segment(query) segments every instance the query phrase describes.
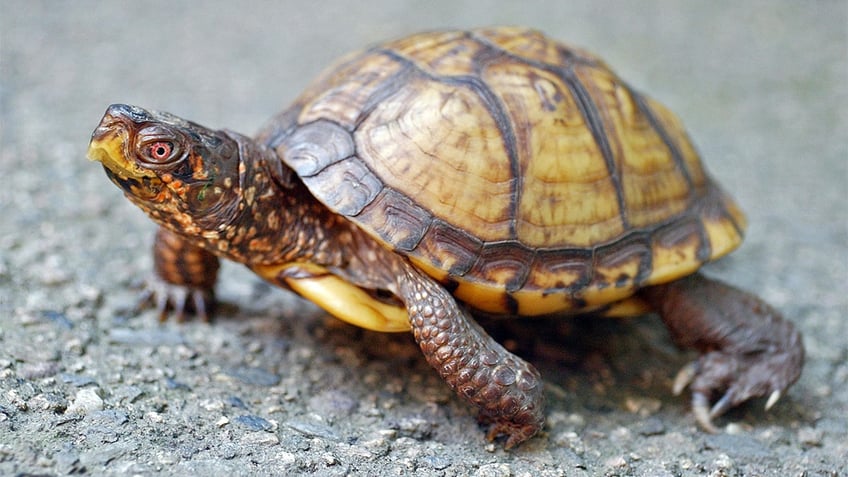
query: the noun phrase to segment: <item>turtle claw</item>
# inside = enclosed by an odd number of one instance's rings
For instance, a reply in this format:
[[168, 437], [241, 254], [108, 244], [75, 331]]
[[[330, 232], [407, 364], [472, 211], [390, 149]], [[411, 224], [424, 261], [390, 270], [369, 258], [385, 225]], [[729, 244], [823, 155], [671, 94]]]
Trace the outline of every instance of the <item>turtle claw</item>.
[[482, 416], [477, 419], [482, 423], [489, 423], [490, 426], [486, 434], [487, 441], [492, 442], [499, 436], [504, 435], [508, 437], [504, 445], [504, 450], [509, 450], [520, 444], [536, 434], [537, 434], [541, 427], [541, 423], [535, 422], [530, 422], [522, 425], [517, 423], [503, 420], [497, 421]]
[[686, 387], [690, 384], [697, 374], [697, 366], [695, 362], [690, 362], [679, 370], [674, 380], [672, 392], [676, 396], [681, 394]]
[[200, 321], [209, 322], [209, 313], [214, 305], [214, 294], [212, 290], [171, 284], [157, 278], [153, 278], [147, 281], [138, 302], [136, 309], [140, 311], [151, 306], [157, 311], [159, 322], [166, 322], [172, 311], [177, 322], [184, 322], [187, 314], [194, 314]]
[[715, 418], [722, 415], [736, 404], [733, 400], [730, 391], [721, 397], [713, 406], [710, 410], [709, 414], [711, 418]]
[[778, 390], [774, 390], [768, 398], [764, 408], [766, 411], [770, 410], [779, 400], [782, 396], [782, 391]]
[[712, 423], [712, 419], [714, 416], [709, 408], [709, 399], [705, 394], [696, 392], [692, 396], [692, 408], [697, 423], [706, 431], [714, 434], [719, 432], [718, 428]]
[[[696, 422], [707, 432], [714, 433], [719, 431], [712, 421], [734, 407], [752, 398], [768, 396], [765, 405], [766, 410], [771, 409], [783, 395], [786, 389], [797, 377], [797, 372], [800, 368], [795, 366], [785, 367], [779, 365], [794, 356], [787, 357], [785, 353], [767, 353], [751, 356], [741, 356], [719, 352], [710, 352], [695, 361], [684, 366], [675, 377], [673, 388], [674, 394], [678, 394], [688, 386], [692, 391], [692, 407]], [[711, 398], [718, 396], [717, 400], [711, 403]]]

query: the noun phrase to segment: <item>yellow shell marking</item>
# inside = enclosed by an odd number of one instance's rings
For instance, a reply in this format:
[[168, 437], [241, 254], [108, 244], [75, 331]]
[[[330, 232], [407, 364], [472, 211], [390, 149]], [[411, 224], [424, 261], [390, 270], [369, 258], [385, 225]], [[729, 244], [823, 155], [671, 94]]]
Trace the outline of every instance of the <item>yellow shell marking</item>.
[[252, 267], [259, 275], [272, 282], [282, 282], [294, 291], [339, 319], [366, 329], [383, 332], [403, 332], [411, 329], [407, 312], [405, 308], [384, 303], [377, 300], [360, 288], [337, 276], [322, 267], [308, 263], [292, 263], [281, 265], [261, 265]]

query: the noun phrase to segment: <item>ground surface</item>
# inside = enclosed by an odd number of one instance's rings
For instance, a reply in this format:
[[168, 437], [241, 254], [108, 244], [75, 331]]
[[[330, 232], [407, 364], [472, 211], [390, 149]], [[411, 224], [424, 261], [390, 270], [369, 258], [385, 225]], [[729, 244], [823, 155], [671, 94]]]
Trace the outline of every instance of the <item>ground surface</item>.
[[[521, 476], [596, 475], [845, 475], [848, 458], [848, 287], [848, 187], [847, 2], [712, 2], [640, 1], [621, 6], [605, 2], [418, 2], [414, 8], [402, 2], [279, 2], [9, 2], [0, 0], [0, 284], [0, 475], [41, 474], [136, 475], [436, 475]], [[770, 413], [760, 400], [719, 420], [725, 433], [708, 436], [695, 428], [686, 398], [670, 396], [670, 379], [690, 356], [675, 351], [658, 319], [526, 323], [493, 331], [540, 368], [546, 380], [548, 404], [546, 431], [511, 453], [486, 442], [470, 408], [458, 401], [425, 363], [409, 336], [368, 333], [330, 319], [312, 306], [265, 285], [236, 265], [226, 265], [218, 293], [227, 304], [215, 323], [158, 324], [153, 312], [133, 313], [134, 285], [151, 270], [148, 250], [154, 228], [84, 156], [89, 135], [108, 103], [125, 102], [168, 110], [207, 125], [251, 132], [286, 103], [331, 59], [352, 48], [423, 29], [491, 24], [527, 24], [602, 54], [633, 85], [664, 101], [684, 118], [711, 171], [748, 211], [751, 227], [745, 244], [736, 254], [708, 268], [708, 272], [758, 293], [779, 308], [803, 330], [809, 358], [803, 377]]]

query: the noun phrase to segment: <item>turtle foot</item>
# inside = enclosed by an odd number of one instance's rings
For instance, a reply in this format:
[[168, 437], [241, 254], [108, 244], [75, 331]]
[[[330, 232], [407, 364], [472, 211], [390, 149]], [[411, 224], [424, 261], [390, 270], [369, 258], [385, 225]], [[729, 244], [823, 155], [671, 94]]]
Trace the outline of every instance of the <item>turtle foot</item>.
[[687, 385], [691, 389], [693, 412], [698, 423], [704, 430], [714, 433], [718, 431], [712, 421], [730, 409], [752, 398], [768, 397], [765, 406], [766, 410], [771, 408], [794, 382], [800, 373], [803, 356], [803, 349], [794, 345], [785, 350], [768, 350], [753, 354], [731, 354], [720, 351], [713, 351], [705, 354], [682, 369], [675, 380], [674, 392], [679, 395]]
[[641, 294], [660, 314], [678, 346], [697, 349], [702, 355], [681, 370], [675, 380], [674, 391], [677, 395], [688, 386], [692, 392], [693, 411], [699, 424], [710, 433], [718, 431], [712, 420], [733, 407], [753, 398], [767, 397], [766, 409], [771, 408], [801, 374], [805, 354], [801, 335], [791, 322], [783, 318], [779, 312], [757, 297], [726, 284], [696, 274], [675, 282], [649, 287]]
[[185, 286], [171, 284], [157, 278], [152, 278], [146, 282], [135, 309], [140, 310], [152, 307], [156, 309], [160, 322], [167, 321], [172, 311], [177, 322], [184, 322], [187, 314], [192, 314], [204, 322], [208, 322], [215, 305], [215, 297], [212, 289]]
[[509, 450], [527, 440], [537, 434], [541, 429], [544, 423], [544, 416], [540, 411], [542, 409], [525, 409], [508, 418], [501, 416], [490, 416], [488, 412], [484, 410], [480, 412], [478, 418], [479, 422], [490, 425], [486, 436], [487, 440], [491, 442], [501, 435], [506, 436], [506, 441], [504, 445], [504, 450]]

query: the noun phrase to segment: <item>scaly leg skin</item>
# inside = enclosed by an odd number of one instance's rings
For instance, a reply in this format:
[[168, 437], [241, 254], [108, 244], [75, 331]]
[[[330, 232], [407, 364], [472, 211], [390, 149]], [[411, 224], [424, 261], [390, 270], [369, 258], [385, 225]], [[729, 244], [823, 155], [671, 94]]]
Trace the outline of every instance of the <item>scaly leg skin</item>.
[[141, 299], [141, 303], [153, 302], [158, 312], [160, 321], [167, 320], [169, 310], [174, 310], [177, 321], [183, 321], [187, 311], [193, 311], [202, 321], [207, 321], [215, 303], [213, 290], [219, 266], [219, 259], [209, 252], [186, 241], [178, 235], [160, 226], [155, 237], [153, 249], [155, 276], [146, 286]]
[[407, 266], [403, 278], [399, 283], [400, 296], [407, 305], [414, 336], [428, 362], [457, 394], [480, 409], [479, 418], [482, 423], [491, 424], [487, 437], [490, 441], [502, 433], [508, 437], [504, 448], [509, 449], [535, 435], [544, 424], [542, 383], [539, 373], [533, 366], [512, 354], [491, 338], [456, 302], [444, 288]]
[[[682, 348], [693, 348], [702, 353], [700, 357], [682, 369], [675, 381], [674, 392], [678, 395], [688, 384], [692, 391], [693, 412], [700, 425], [709, 432], [718, 432], [711, 420], [729, 409], [751, 398], [769, 396], [766, 405], [768, 410], [799, 376], [804, 363], [804, 349], [800, 333], [773, 308], [755, 296], [720, 282], [696, 274], [674, 282], [646, 288], [640, 293], [659, 313], [667, 326], [675, 343]], [[717, 401], [709, 408], [711, 400], [717, 397]]]

